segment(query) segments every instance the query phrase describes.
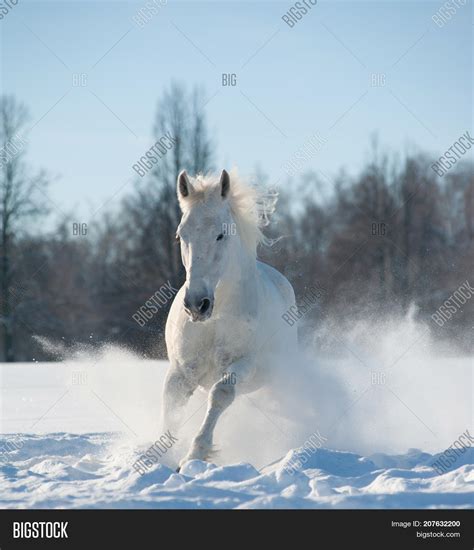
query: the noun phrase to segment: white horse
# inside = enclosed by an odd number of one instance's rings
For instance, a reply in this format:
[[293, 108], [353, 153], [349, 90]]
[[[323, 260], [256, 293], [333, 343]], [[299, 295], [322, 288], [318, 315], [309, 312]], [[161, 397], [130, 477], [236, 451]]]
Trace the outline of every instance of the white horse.
[[177, 232], [183, 264], [186, 270], [186, 280], [174, 299], [166, 324], [166, 341], [170, 365], [165, 382], [163, 402], [163, 428], [178, 434], [183, 417], [183, 407], [198, 386], [209, 391], [205, 418], [186, 455], [181, 461], [179, 467], [191, 459], [208, 460], [213, 453], [213, 433], [219, 417], [233, 401], [236, 394], [254, 391], [260, 387], [271, 370], [272, 355], [289, 351], [296, 343], [296, 329], [288, 324], [283, 317], [289, 308], [295, 308], [294, 290], [288, 280], [274, 268], [257, 260], [256, 251], [258, 244], [266, 241], [260, 229], [266, 220], [269, 202], [253, 188], [245, 184], [232, 172], [232, 177], [223, 169], [220, 179], [201, 176], [190, 179], [184, 170], [180, 173], [177, 183], [178, 200], [183, 214]]

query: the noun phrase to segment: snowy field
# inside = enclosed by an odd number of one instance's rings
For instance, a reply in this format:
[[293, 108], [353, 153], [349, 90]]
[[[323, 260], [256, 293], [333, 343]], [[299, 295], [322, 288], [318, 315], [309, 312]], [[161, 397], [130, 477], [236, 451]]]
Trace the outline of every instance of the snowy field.
[[[212, 464], [192, 460], [177, 474], [174, 469], [205, 412], [205, 394], [194, 395], [188, 407], [186, 427], [177, 444], [143, 476], [132, 468], [135, 461], [158, 436], [161, 389], [167, 362], [144, 360], [113, 348], [94, 358], [81, 357], [57, 363], [0, 365], [0, 381], [2, 394], [0, 440], [1, 507], [37, 508], [124, 507], [143, 508], [299, 508], [326, 507], [349, 508], [401, 508], [472, 507], [474, 503], [474, 453], [471, 447], [441, 476], [429, 465], [467, 429], [472, 433], [472, 362], [469, 358], [453, 359], [430, 358], [415, 348], [398, 363], [388, 379], [382, 382], [354, 359], [320, 360], [310, 382], [307, 365], [301, 382], [309, 394], [294, 399], [272, 398], [262, 392], [240, 397], [222, 418], [216, 432], [217, 453]], [[307, 452], [301, 447], [314, 432], [324, 439], [317, 451]], [[304, 406], [308, 397], [317, 412]]]

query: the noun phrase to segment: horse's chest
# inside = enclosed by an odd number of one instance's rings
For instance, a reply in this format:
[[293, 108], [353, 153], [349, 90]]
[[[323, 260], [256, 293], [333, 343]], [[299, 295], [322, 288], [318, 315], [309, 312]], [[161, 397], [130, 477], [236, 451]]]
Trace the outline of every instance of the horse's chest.
[[208, 360], [212, 354], [216, 341], [216, 330], [204, 330], [204, 327], [195, 323], [189, 323], [189, 329], [184, 331], [183, 338], [181, 341], [180, 348], [181, 355], [186, 359], [186, 362], [194, 362], [198, 363]]
[[213, 322], [204, 324], [190, 323], [184, 332], [180, 352], [184, 364], [190, 365], [200, 377], [205, 373], [221, 372], [234, 362], [248, 354], [254, 332], [248, 323], [242, 322], [233, 322], [229, 320], [217, 319]]

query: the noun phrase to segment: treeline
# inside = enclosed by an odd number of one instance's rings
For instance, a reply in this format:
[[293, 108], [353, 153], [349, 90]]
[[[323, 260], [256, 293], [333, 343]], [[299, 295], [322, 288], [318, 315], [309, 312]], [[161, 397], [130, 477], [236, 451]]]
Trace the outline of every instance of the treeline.
[[[185, 278], [174, 234], [180, 217], [175, 192], [176, 175], [183, 166], [191, 173], [213, 171], [215, 145], [210, 138], [203, 112], [204, 96], [198, 89], [190, 92], [175, 84], [159, 100], [154, 128], [156, 140], [169, 132], [176, 142], [144, 178], [138, 178], [119, 206], [105, 207], [90, 220], [65, 219], [52, 233], [36, 235], [27, 229], [33, 216], [45, 215], [46, 175], [29, 173], [25, 150], [18, 151], [3, 164], [0, 185], [1, 240], [0, 244], [1, 360], [53, 359], [86, 345], [98, 346], [108, 342], [127, 346], [148, 357], [165, 356], [164, 327], [170, 303], [164, 303], [147, 323], [137, 323], [132, 317], [165, 283], [178, 288]], [[413, 303], [420, 319], [429, 323], [439, 339], [450, 340], [460, 353], [472, 350], [473, 303], [467, 302], [442, 328], [430, 318], [450, 295], [472, 275], [474, 223], [474, 182], [470, 163], [460, 164], [441, 179], [433, 172], [429, 155], [418, 153], [400, 157], [383, 153], [373, 143], [368, 164], [355, 178], [342, 173], [332, 182], [310, 171], [281, 185], [277, 213], [268, 232], [276, 241], [272, 247], [260, 250], [260, 257], [284, 273], [294, 285], [299, 300], [304, 300], [308, 289], [323, 288], [319, 301], [300, 323], [305, 337], [318, 325], [336, 321], [339, 326], [372, 316], [404, 315]], [[0, 137], [4, 146], [24, 129], [27, 110], [12, 98], [1, 99]], [[44, 337], [56, 343], [49, 351], [33, 336]]]

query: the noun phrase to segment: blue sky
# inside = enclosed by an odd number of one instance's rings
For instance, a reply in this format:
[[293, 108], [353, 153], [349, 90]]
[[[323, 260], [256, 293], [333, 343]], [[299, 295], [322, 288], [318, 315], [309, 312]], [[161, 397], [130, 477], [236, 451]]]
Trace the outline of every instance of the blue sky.
[[[343, 167], [353, 174], [366, 161], [370, 135], [376, 130], [387, 149], [402, 152], [412, 146], [440, 155], [466, 130], [472, 130], [472, 4], [461, 7], [441, 29], [430, 19], [444, 2], [320, 1], [291, 29], [280, 19], [293, 2], [186, 2], [169, 0], [143, 29], [133, 23], [132, 18], [145, 2], [47, 2], [22, 0], [1, 22], [1, 91], [14, 94], [29, 106], [35, 126], [30, 133], [28, 155], [33, 164], [59, 176], [50, 186], [49, 194], [59, 210], [84, 216], [114, 195], [114, 202], [131, 190], [132, 164], [152, 145], [151, 132], [158, 98], [172, 80], [204, 86], [210, 100], [206, 108], [209, 124], [216, 143], [216, 166], [225, 167], [236, 165], [247, 175], [258, 165], [280, 186], [288, 184], [282, 165], [315, 134], [322, 136], [326, 143], [304, 167], [324, 174], [329, 189], [334, 176]], [[221, 87], [221, 73], [236, 73], [236, 88]], [[72, 87], [72, 73], [87, 73], [87, 87]], [[385, 87], [371, 87], [371, 74], [385, 74]]]

